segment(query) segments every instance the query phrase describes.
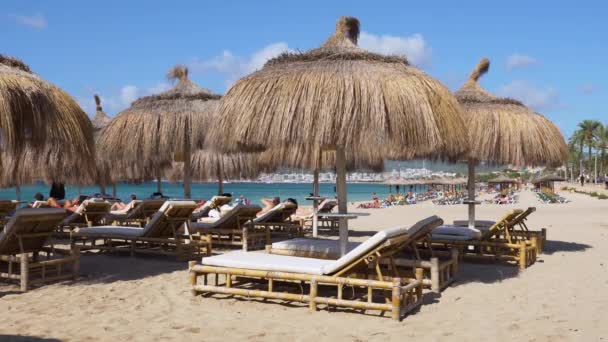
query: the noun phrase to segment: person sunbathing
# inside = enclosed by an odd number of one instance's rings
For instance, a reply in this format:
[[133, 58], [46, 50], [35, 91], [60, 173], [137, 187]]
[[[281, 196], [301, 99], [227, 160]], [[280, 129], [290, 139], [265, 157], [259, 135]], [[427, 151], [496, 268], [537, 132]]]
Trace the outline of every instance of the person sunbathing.
[[112, 204], [111, 209], [111, 211], [121, 211], [131, 207], [134, 205], [134, 201], [138, 200], [135, 194], [131, 194], [130, 196], [131, 200], [128, 204], [125, 204], [123, 201]]
[[272, 209], [281, 202], [279, 197], [273, 197], [272, 199], [264, 198], [261, 199], [261, 203], [264, 205], [263, 209], [259, 212], [257, 214], [258, 217], [261, 216]]

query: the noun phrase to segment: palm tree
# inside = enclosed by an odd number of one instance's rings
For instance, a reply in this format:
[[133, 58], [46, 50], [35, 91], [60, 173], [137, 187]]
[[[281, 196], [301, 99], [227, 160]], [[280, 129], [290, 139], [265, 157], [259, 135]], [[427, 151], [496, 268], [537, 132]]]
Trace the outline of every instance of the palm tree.
[[608, 149], [608, 123], [598, 130], [596, 149], [600, 152], [600, 174], [604, 176], [604, 168], [606, 161], [606, 153]]
[[583, 140], [585, 144], [588, 148], [588, 160], [589, 170], [591, 170], [592, 162], [592, 150], [595, 144], [595, 141], [598, 135], [600, 129], [602, 129], [602, 125], [599, 121], [593, 120], [585, 120], [580, 122], [578, 126], [581, 131], [583, 136]]
[[569, 143], [570, 156], [572, 163], [578, 167], [579, 171], [579, 175], [582, 174], [582, 164], [580, 163], [583, 158], [583, 152], [585, 141], [583, 131], [579, 129], [579, 130], [574, 131], [573, 135], [570, 138], [568, 143]]

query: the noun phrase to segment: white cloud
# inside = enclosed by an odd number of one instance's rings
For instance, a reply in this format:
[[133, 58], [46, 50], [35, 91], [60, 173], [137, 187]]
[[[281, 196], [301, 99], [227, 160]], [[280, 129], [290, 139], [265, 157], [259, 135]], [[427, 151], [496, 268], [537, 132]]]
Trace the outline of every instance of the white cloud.
[[219, 55], [207, 60], [196, 60], [189, 64], [190, 69], [194, 72], [203, 72], [214, 71], [225, 75], [227, 85], [230, 85], [240, 78], [261, 68], [268, 60], [277, 56], [282, 53], [290, 50], [287, 44], [283, 42], [278, 42], [266, 46], [255, 52], [250, 57], [243, 57], [235, 55], [230, 50], [225, 50]]
[[138, 98], [138, 94], [139, 90], [136, 86], [132, 85], [126, 85], [121, 88], [120, 93], [120, 98], [122, 102], [122, 104], [126, 106], [129, 105]]
[[166, 82], [159, 82], [154, 86], [147, 89], [147, 94], [154, 95], [154, 94], [158, 94], [162, 92], [164, 92], [172, 88], [172, 85]]
[[20, 25], [36, 29], [43, 29], [47, 27], [48, 23], [46, 19], [42, 14], [39, 13], [31, 16], [26, 16], [18, 15], [14, 16], [15, 21]]
[[432, 50], [422, 35], [418, 33], [408, 36], [403, 37], [387, 35], [376, 35], [366, 32], [362, 32], [359, 38], [359, 46], [368, 50], [378, 53], [392, 55], [404, 55], [413, 64], [419, 66], [426, 66], [430, 65], [431, 61]]
[[530, 56], [516, 53], [509, 56], [506, 63], [507, 70], [513, 70], [513, 69], [526, 67], [538, 64], [538, 60]]
[[560, 101], [558, 92], [554, 88], [550, 87], [541, 88], [533, 85], [525, 81], [516, 80], [502, 87], [498, 91], [498, 93], [503, 96], [519, 100], [536, 110], [561, 108], [563, 105]]
[[590, 83], [586, 83], [579, 86], [579, 90], [583, 93], [588, 95], [592, 94], [598, 90], [598, 87], [594, 84]]

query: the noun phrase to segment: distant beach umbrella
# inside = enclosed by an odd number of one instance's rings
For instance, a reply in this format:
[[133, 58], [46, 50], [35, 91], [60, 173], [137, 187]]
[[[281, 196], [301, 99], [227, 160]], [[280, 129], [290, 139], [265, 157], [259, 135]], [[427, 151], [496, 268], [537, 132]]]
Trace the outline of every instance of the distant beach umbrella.
[[518, 183], [518, 180], [502, 175], [498, 176], [498, 177], [488, 180], [488, 183], [499, 183], [510, 184], [514, 184]]
[[[307, 145], [314, 149], [335, 151], [339, 214], [346, 214], [346, 154], [360, 161], [381, 158], [396, 158], [430, 157], [456, 158], [468, 149], [466, 132], [457, 101], [445, 86], [409, 64], [404, 57], [382, 55], [369, 52], [356, 46], [360, 30], [358, 18], [342, 17], [338, 21], [335, 33], [319, 48], [302, 53], [285, 53], [267, 62], [263, 68], [237, 81], [220, 101], [219, 117], [209, 135], [211, 142], [226, 151], [235, 151], [277, 147], [281, 148], [295, 144]], [[348, 237], [348, 225], [345, 218], [340, 218], [340, 252], [345, 253]]]
[[[96, 155], [97, 173], [97, 182], [100, 187], [101, 194], [106, 194], [106, 184], [115, 184], [117, 181], [117, 174], [112, 171], [112, 165], [108, 163], [108, 161], [97, 153]], [[91, 121], [94, 129], [94, 135], [96, 143], [102, 130], [111, 122], [111, 118], [103, 111], [99, 95], [95, 94], [94, 99], [96, 107], [96, 112], [94, 117]], [[116, 197], [115, 185], [114, 188], [113, 195]]]
[[485, 161], [499, 164], [521, 166], [548, 164], [561, 164], [567, 159], [568, 149], [563, 136], [557, 127], [548, 119], [530, 109], [517, 100], [497, 97], [484, 90], [478, 83], [479, 78], [489, 70], [490, 62], [487, 58], [483, 58], [475, 68], [463, 86], [454, 94], [463, 107], [463, 115], [467, 123], [471, 149], [469, 153], [469, 182], [468, 186], [469, 196], [469, 226], [473, 228], [475, 221], [475, 164], [479, 161]]
[[193, 83], [188, 77], [188, 68], [178, 65], [169, 71], [167, 77], [178, 82], [173, 88], [160, 94], [142, 97], [132, 103], [130, 107], [120, 113], [103, 129], [98, 141], [101, 156], [109, 161], [115, 170], [122, 172], [133, 164], [137, 164], [136, 169], [143, 170], [156, 169], [156, 176], [160, 192], [160, 180], [163, 168], [170, 167], [173, 160], [184, 161], [184, 194], [187, 198], [191, 196], [191, 173], [189, 164], [191, 151], [203, 148], [204, 135], [210, 122], [210, 116], [216, 109], [220, 96]]

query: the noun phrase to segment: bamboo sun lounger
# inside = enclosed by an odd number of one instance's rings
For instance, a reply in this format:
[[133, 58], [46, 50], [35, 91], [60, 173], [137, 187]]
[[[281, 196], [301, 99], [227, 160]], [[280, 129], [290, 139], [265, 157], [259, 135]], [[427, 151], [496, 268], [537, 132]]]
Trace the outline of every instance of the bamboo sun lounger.
[[231, 202], [233, 198], [226, 196], [214, 196], [209, 200], [204, 203], [201, 207], [194, 211], [192, 217], [192, 221], [195, 222], [199, 219], [209, 216], [209, 212], [213, 209], [219, 208]]
[[480, 226], [476, 229], [460, 226], [441, 226], [434, 229], [431, 235], [431, 239], [421, 244], [430, 248], [436, 253], [440, 251], [444, 251], [448, 248], [455, 247], [459, 249], [459, 255], [466, 258], [473, 259], [498, 260], [517, 263], [522, 270], [530, 266], [536, 261], [537, 252], [537, 246], [536, 237], [533, 236], [530, 241], [518, 239], [511, 234], [513, 222], [524, 211], [520, 210], [510, 210], [505, 216], [489, 227]]
[[181, 227], [189, 223], [192, 212], [196, 207], [195, 201], [166, 201], [144, 228], [124, 226], [105, 226], [86, 228], [78, 228], [71, 232], [71, 245], [79, 246], [81, 250], [93, 250], [123, 252], [129, 252], [132, 257], [136, 253], [166, 255], [174, 256], [181, 260], [186, 260], [211, 254], [211, 240], [208, 236], [192, 235]]
[[27, 291], [31, 285], [51, 282], [68, 279], [74, 279], [78, 276], [80, 255], [77, 247], [70, 250], [55, 248], [47, 243], [48, 239], [54, 232], [57, 226], [65, 217], [65, 210], [53, 208], [38, 209], [30, 208], [25, 208], [19, 210], [14, 214], [0, 233], [0, 278], [20, 281], [21, 291]]
[[[380, 232], [355, 248], [338, 260], [331, 260], [278, 255], [259, 252], [250, 252], [236, 251], [203, 259], [200, 264], [194, 261], [189, 263], [189, 279], [193, 293], [234, 295], [250, 298], [274, 299], [305, 303], [311, 311], [316, 311], [318, 305], [359, 310], [377, 310], [383, 313], [389, 311], [393, 320], [399, 320], [422, 304], [423, 294], [423, 270], [418, 267], [415, 271], [416, 278], [407, 278], [400, 274], [395, 264], [394, 256], [408, 238], [407, 229], [397, 228]], [[211, 274], [215, 279], [213, 286], [208, 281]]]
[[[525, 240], [536, 245], [537, 249], [537, 255], [542, 253], [547, 237], [546, 228], [542, 228], [541, 230], [530, 230], [527, 225], [526, 221], [530, 215], [536, 211], [536, 207], [529, 207], [524, 211], [518, 210], [519, 214], [511, 220], [506, 230], [501, 230], [498, 237], [502, 239], [507, 239], [510, 237], [514, 240]], [[482, 230], [490, 227], [496, 223], [495, 221], [485, 220], [475, 220], [475, 226]], [[467, 226], [469, 221], [462, 220], [453, 221], [455, 226]]]
[[270, 233], [267, 227], [261, 228], [251, 225], [251, 221], [255, 219], [258, 212], [262, 210], [258, 205], [238, 205], [225, 213], [219, 218], [204, 218], [190, 225], [191, 232], [200, 234], [210, 236], [214, 246], [233, 247], [240, 247], [245, 251], [251, 249], [263, 249], [266, 244], [270, 241]]
[[157, 213], [167, 200], [165, 199], [144, 199], [126, 214], [111, 214], [110, 217], [111, 222], [113, 222], [122, 226], [135, 226], [142, 227], [148, 223], [151, 219], [153, 215]]
[[269, 230], [271, 240], [274, 236], [282, 236], [292, 238], [304, 235], [303, 229], [301, 223], [291, 219], [292, 215], [297, 211], [297, 205], [288, 202], [284, 202], [277, 205], [273, 208], [257, 218], [253, 219], [252, 224], [257, 228], [261, 228], [265, 230]]
[[[439, 292], [454, 282], [458, 269], [458, 250], [454, 248], [449, 259], [443, 259], [432, 255], [426, 259], [422, 258], [417, 248], [417, 244], [428, 237], [432, 229], [443, 224], [443, 220], [434, 215], [416, 223], [408, 229], [409, 243], [403, 243], [403, 247], [395, 257], [394, 262], [401, 272], [412, 275], [415, 268], [424, 268], [423, 286], [430, 288], [434, 292]], [[335, 260], [340, 257], [340, 253], [338, 240], [310, 238], [298, 238], [279, 242], [266, 246], [266, 252], [273, 254]], [[362, 243], [354, 242], [348, 242], [347, 252], [356, 248]]]
[[67, 216], [59, 225], [58, 236], [67, 236], [70, 230], [77, 227], [90, 227], [102, 224], [102, 223], [110, 211], [111, 204], [103, 200], [89, 199], [84, 201], [75, 211]]
[[[326, 231], [330, 233], [336, 233], [338, 230], [339, 219], [331, 217], [324, 217], [323, 214], [326, 213], [331, 213], [332, 211], [338, 204], [336, 200], [324, 200], [320, 205], [318, 209], [318, 232]], [[300, 224], [305, 231], [311, 231], [313, 223], [313, 217], [314, 213], [306, 216], [297, 218], [300, 222]]]

